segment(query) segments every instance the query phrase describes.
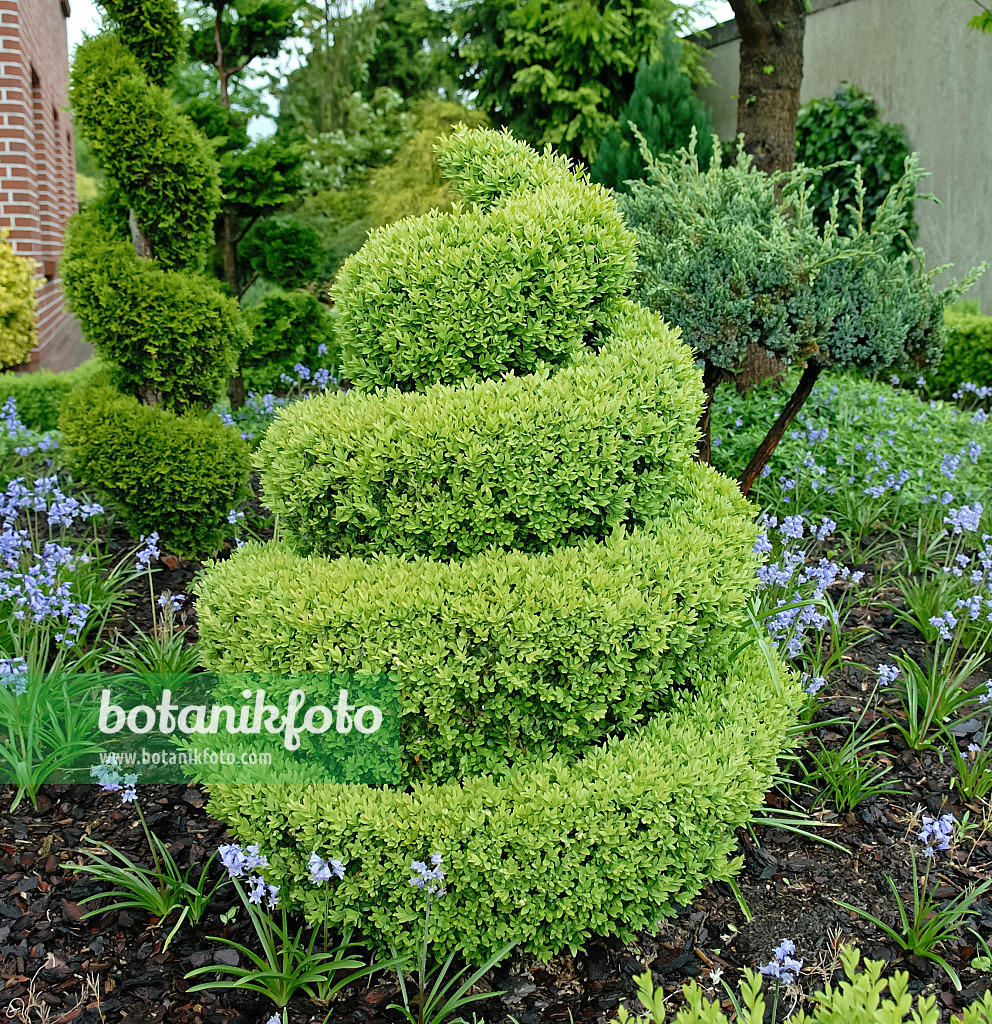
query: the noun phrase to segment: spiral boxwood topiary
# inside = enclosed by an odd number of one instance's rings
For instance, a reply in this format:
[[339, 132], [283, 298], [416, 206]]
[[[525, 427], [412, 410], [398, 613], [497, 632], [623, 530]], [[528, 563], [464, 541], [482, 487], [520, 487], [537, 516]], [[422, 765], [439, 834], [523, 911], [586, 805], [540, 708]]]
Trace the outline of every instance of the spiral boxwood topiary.
[[[631, 279], [622, 270], [633, 239], [616, 237], [604, 193], [557, 162], [495, 133], [462, 133], [452, 177], [475, 204], [454, 211], [474, 228], [514, 209], [513, 245], [542, 240], [550, 225], [536, 196], [570, 195], [560, 209], [559, 237], [588, 239], [580, 267], [589, 302], [577, 319], [557, 315], [552, 291], [534, 291], [534, 341], [568, 354], [567, 366], [498, 380], [432, 384], [416, 395], [393, 389], [312, 399], [280, 415], [260, 456], [267, 502], [278, 508], [286, 543], [248, 546], [207, 570], [196, 585], [206, 666], [227, 672], [387, 674], [401, 688], [402, 772], [395, 786], [212, 786], [211, 807], [242, 841], [262, 842], [270, 880], [287, 903], [341, 927], [360, 926], [370, 943], [410, 951], [418, 944], [417, 892], [409, 885], [409, 863], [435, 851], [445, 858], [448, 891], [431, 923], [436, 949], [478, 961], [513, 940], [539, 957], [582, 944], [592, 933], [628, 935], [674, 912], [709, 879], [726, 875], [736, 827], [744, 823], [767, 785], [797, 696], [795, 684], [755, 642], [746, 608], [755, 583], [754, 526], [749, 507], [732, 483], [691, 458], [702, 387], [689, 352], [657, 316], [621, 298]], [[434, 305], [413, 289], [404, 302], [393, 295], [380, 319], [380, 357], [391, 339], [436, 329]], [[474, 332], [468, 306], [446, 352], [482, 377], [472, 339], [495, 333], [497, 305], [478, 292]], [[328, 894], [308, 884], [305, 863], [312, 852], [349, 863], [344, 882]], [[421, 230], [416, 257], [427, 268], [451, 258], [451, 235]], [[504, 251], [488, 244], [465, 264], [481, 280], [506, 269]], [[598, 348], [561, 342], [585, 330], [596, 321]], [[303, 769], [322, 758], [320, 739], [301, 748]], [[380, 258], [378, 274], [386, 282], [393, 264]], [[400, 267], [418, 273], [412, 249]]]
[[[363, 391], [387, 385], [413, 391], [435, 383], [456, 383], [475, 375], [488, 378], [567, 363], [584, 345], [599, 340], [634, 270], [634, 244], [609, 193], [569, 170], [563, 161], [531, 154], [518, 162], [525, 183], [515, 188], [512, 180], [486, 182], [460, 194], [478, 206], [404, 220], [374, 232], [362, 249], [343, 264], [331, 296], [339, 313], [337, 331], [343, 354], [342, 373]], [[466, 149], [471, 151], [478, 132], [459, 131], [441, 143], [440, 159], [458, 191]]]
[[73, 389], [63, 402], [59, 422], [72, 465], [79, 477], [113, 502], [133, 536], [158, 532], [165, 546], [177, 553], [198, 556], [214, 552], [228, 533], [227, 514], [248, 496], [249, 451], [235, 429], [223, 426], [216, 414], [192, 412], [182, 416], [143, 404], [103, 383]]

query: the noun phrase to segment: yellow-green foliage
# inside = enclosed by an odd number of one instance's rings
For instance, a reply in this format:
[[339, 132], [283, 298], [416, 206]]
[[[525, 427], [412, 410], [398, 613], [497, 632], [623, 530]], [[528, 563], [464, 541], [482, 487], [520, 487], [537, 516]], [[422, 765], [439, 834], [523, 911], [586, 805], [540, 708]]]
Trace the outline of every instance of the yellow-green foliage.
[[[939, 1024], [941, 1017], [934, 995], [913, 997], [909, 991], [909, 974], [897, 970], [891, 979], [881, 979], [882, 961], [865, 960], [863, 971], [859, 969], [860, 953], [853, 946], [843, 946], [840, 953], [847, 979], [836, 986], [829, 985], [813, 994], [814, 1009], [809, 1013], [802, 1009], [788, 1019], [797, 1024]], [[698, 983], [693, 981], [682, 988], [688, 1005], [679, 1010], [671, 1020], [671, 1024], [728, 1024], [732, 1018], [740, 1024], [764, 1024], [766, 1008], [761, 976], [748, 969], [741, 983], [741, 1001], [744, 1013], [729, 1019], [719, 1004], [705, 998]], [[666, 1010], [664, 989], [655, 989], [651, 973], [636, 977], [638, 998], [648, 1013], [643, 1017], [632, 1017], [625, 1005], [620, 1007], [617, 1018], [620, 1024], [635, 1020], [656, 1024], [666, 1024], [669, 1020]], [[992, 993], [986, 992], [982, 998], [954, 1017], [951, 1024], [987, 1024], [992, 1018]]]
[[947, 399], [965, 382], [987, 387], [992, 386], [992, 317], [973, 314], [956, 313], [949, 310], [945, 313], [947, 329], [947, 338], [940, 363], [925, 375], [932, 394], [938, 397]]
[[9, 230], [0, 230], [0, 366], [14, 366], [24, 362], [37, 343], [35, 316], [35, 295], [39, 280], [34, 276], [36, 265], [34, 260], [16, 255], [7, 239]]
[[[755, 569], [752, 511], [731, 482], [691, 460], [703, 390], [689, 351], [656, 316], [624, 299], [634, 246], [606, 193], [555, 160], [496, 133], [468, 131], [444, 144], [453, 177], [476, 205], [382, 229], [353, 263], [347, 279], [351, 338], [383, 378], [411, 385], [452, 378], [415, 394], [391, 388], [311, 399], [281, 413], [262, 452], [265, 494], [289, 543], [247, 547], [228, 561], [210, 566], [196, 585], [206, 667], [267, 672], [372, 672], [400, 686], [404, 786], [215, 786], [210, 807], [242, 841], [260, 842], [285, 902], [327, 922], [360, 930], [371, 944], [416, 949], [424, 896], [409, 885], [409, 864], [437, 852], [444, 858], [447, 893], [431, 919], [436, 949], [479, 961], [512, 940], [542, 958], [597, 934], [631, 935], [686, 904], [707, 880], [726, 875], [735, 837], [766, 789], [800, 690], [751, 631], [746, 610]], [[490, 350], [557, 353], [562, 366], [480, 382]], [[310, 884], [305, 863], [312, 852], [346, 861], [348, 873], [329, 893]], [[302, 750], [301, 771], [319, 761], [325, 748], [318, 741]], [[411, 376], [417, 345], [431, 358]]]
[[192, 412], [182, 416], [145, 405], [100, 383], [74, 389], [63, 402], [59, 424], [64, 436], [63, 446], [78, 477], [112, 500], [133, 536], [159, 532], [165, 546], [180, 554], [201, 555], [213, 552], [228, 533], [227, 514], [248, 495], [249, 449], [235, 429], [223, 426], [215, 415]]
[[179, 112], [167, 90], [152, 84], [134, 56], [112, 32], [85, 41], [75, 52], [72, 70], [71, 100], [74, 116], [96, 159], [121, 192], [151, 246], [152, 254], [164, 268], [199, 267], [213, 240], [213, 223], [220, 204], [217, 163], [205, 137]]
[[[541, 761], [553, 753], [573, 756], [611, 731], [633, 725], [648, 709], [669, 704], [672, 686], [691, 684], [712, 653], [729, 643], [724, 623], [736, 623], [736, 612], [754, 586], [753, 528], [738, 490], [713, 471], [693, 465], [681, 479], [685, 489], [649, 528], [536, 555], [489, 550], [459, 563], [388, 556], [326, 560], [295, 555], [287, 547], [247, 547], [229, 562], [216, 567], [203, 587], [199, 628], [209, 664], [224, 671], [400, 672], [403, 683], [404, 767], [409, 777], [437, 780], [506, 769], [510, 764]], [[261, 593], [256, 580], [269, 581]]]
[[702, 386], [687, 346], [652, 313], [625, 300], [601, 355], [588, 351], [554, 376], [539, 374], [454, 388], [437, 385], [422, 393], [331, 393], [288, 408], [268, 431], [257, 456], [267, 502], [304, 549], [327, 554], [419, 553], [444, 558], [470, 555], [492, 546], [535, 552], [589, 537], [605, 538], [617, 525], [637, 525], [661, 513], [680, 481], [678, 470], [692, 459]]
[[472, 129], [488, 126], [487, 115], [447, 101], [425, 101], [418, 105], [416, 111], [416, 134], [404, 144], [391, 163], [378, 170], [370, 183], [368, 213], [377, 225], [386, 225], [406, 217], [419, 216], [433, 209], [451, 210], [452, 197], [444, 180], [435, 149], [436, 145], [460, 123]]
[[212, 789], [210, 810], [246, 841], [260, 841], [270, 863], [265, 880], [284, 886], [280, 894], [291, 905], [304, 905], [311, 919], [324, 921], [324, 892], [310, 885], [305, 863], [312, 851], [347, 862], [346, 878], [334, 888], [326, 911], [329, 925], [357, 927], [381, 948], [389, 939], [406, 951], [416, 950], [423, 896], [410, 886], [410, 861], [438, 851], [445, 860], [447, 896], [436, 903], [430, 923], [436, 951], [461, 949], [469, 962], [479, 962], [511, 941], [542, 959], [597, 934], [631, 937], [685, 905], [710, 879], [724, 875], [736, 842], [735, 833], [762, 798], [793, 709], [794, 696], [777, 690], [761, 652], [753, 645], [732, 659], [732, 650], [749, 639], [742, 634], [700, 671], [693, 694], [679, 697], [671, 711], [577, 760], [558, 755], [499, 777], [481, 776], [434, 786], [420, 784], [407, 791], [353, 785], [311, 786], [218, 786]]
[[106, 362], [111, 378], [122, 392], [140, 397], [153, 393], [162, 405], [179, 413], [194, 406], [211, 406], [222, 392], [241, 352], [250, 337], [235, 300], [225, 295], [213, 278], [163, 269], [156, 260], [138, 258], [128, 238], [112, 236], [97, 205], [74, 217], [67, 234], [62, 265], [63, 288], [69, 307], [79, 319], [86, 336]]
[[[362, 249], [344, 263], [331, 296], [338, 311], [337, 333], [343, 354], [342, 373], [361, 390], [391, 385], [410, 391], [436, 382], [456, 383], [470, 376], [497, 377], [511, 371], [528, 373], [544, 365], [566, 364], [584, 345], [598, 342], [631, 282], [635, 264], [634, 238], [624, 225], [612, 195], [550, 156], [537, 157], [532, 152], [529, 173], [507, 175], [487, 187], [485, 182], [468, 187], [468, 194], [485, 198], [485, 205], [409, 219], [376, 231]], [[467, 131], [450, 136], [439, 153], [443, 167], [451, 159], [454, 173], [465, 181], [474, 163], [464, 152], [488, 146], [495, 133]]]

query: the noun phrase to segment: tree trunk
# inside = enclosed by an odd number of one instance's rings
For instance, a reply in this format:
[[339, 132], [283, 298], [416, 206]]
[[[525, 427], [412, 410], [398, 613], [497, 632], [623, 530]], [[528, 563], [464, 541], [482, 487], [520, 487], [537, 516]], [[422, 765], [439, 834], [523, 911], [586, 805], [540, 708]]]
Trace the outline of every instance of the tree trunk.
[[133, 245], [137, 255], [142, 258], [152, 258], [153, 255], [151, 245], [138, 223], [136, 215], [133, 209], [129, 209], [128, 223]]
[[807, 364], [796, 390], [790, 397], [782, 411], [755, 452], [739, 480], [740, 490], [746, 495], [771, 456], [789, 426], [808, 398], [823, 368], [821, 364], [810, 360]]
[[806, 12], [804, 0], [730, 0], [741, 38], [737, 131], [745, 136], [745, 151], [751, 155], [757, 168], [766, 172], [791, 169], [795, 160], [795, 134], [803, 67], [803, 48]]
[[711, 429], [712, 407], [717, 389], [722, 382], [733, 380], [733, 375], [722, 369], [716, 367], [707, 361], [704, 365], [703, 377], [704, 395], [704, 402], [698, 425], [700, 435], [697, 441], [696, 461], [705, 464], [711, 464]]

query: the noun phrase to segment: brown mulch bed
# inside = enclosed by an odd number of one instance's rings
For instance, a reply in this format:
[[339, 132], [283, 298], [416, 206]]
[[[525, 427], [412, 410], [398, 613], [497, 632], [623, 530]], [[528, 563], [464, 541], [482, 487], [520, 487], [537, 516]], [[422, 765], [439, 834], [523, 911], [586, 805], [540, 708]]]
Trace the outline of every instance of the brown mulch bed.
[[[734, 985], [742, 967], [761, 965], [784, 937], [792, 938], [807, 966], [802, 985], [809, 992], [836, 973], [835, 949], [843, 940], [857, 943], [864, 954], [910, 972], [912, 992], [935, 994], [945, 1016], [979, 996], [988, 982], [969, 967], [976, 946], [967, 929], [941, 951], [961, 975], [964, 990], [956, 993], [946, 975], [927, 960], [905, 956], [870, 924], [836, 905], [842, 899], [894, 922], [895, 908], [884, 876], [890, 875], [908, 900], [912, 883], [911, 854], [921, 814], [952, 813], [984, 822], [988, 808], [955, 803], [951, 768], [934, 753], [909, 751], [891, 731], [882, 761], [892, 764], [892, 785], [907, 792], [872, 800], [846, 815], [817, 810], [823, 834], [847, 849], [846, 853], [780, 830], [761, 829], [739, 836], [745, 865], [738, 882], [754, 919], [749, 923], [728, 885], [714, 884], [657, 931], [626, 944], [610, 939], [591, 941], [576, 957], [563, 953], [547, 964], [516, 954], [495, 970], [488, 981], [504, 994], [474, 1007], [491, 1024], [608, 1020], [634, 989], [633, 976], [650, 967], [657, 983], [676, 994], [683, 981], [694, 977], [721, 999], [720, 975]], [[148, 856], [134, 810], [90, 785], [43, 788], [36, 809], [28, 802], [0, 817], [0, 1014], [16, 1021], [212, 1024], [268, 1021], [274, 1007], [248, 992], [187, 992], [186, 972], [231, 955], [208, 937], [224, 930], [218, 916], [235, 898], [231, 889], [222, 890], [215, 910], [196, 926], [183, 926], [167, 950], [162, 949], [168, 931], [138, 912], [109, 912], [84, 920], [80, 902], [102, 886], [72, 871], [88, 841], [102, 840], [140, 860]], [[225, 838], [224, 826], [209, 817], [202, 792], [193, 786], [144, 788], [140, 793], [149, 824], [183, 866], [202, 862]], [[874, 668], [900, 649], [923, 650], [917, 634], [882, 608], [856, 608], [850, 612], [850, 624], [869, 625], [879, 633], [856, 649], [857, 659]], [[992, 865], [992, 836], [979, 827], [936, 865], [944, 897], [988, 876]], [[386, 1007], [397, 994], [390, 977], [378, 975], [352, 987], [331, 1007], [331, 1022], [398, 1020]], [[818, 719], [858, 717], [876, 677], [852, 666], [831, 687]], [[156, 589], [186, 590], [196, 566], [179, 565], [156, 572]], [[292, 1024], [319, 1024], [327, 1013], [300, 999], [290, 1007]], [[981, 899], [969, 924], [988, 939], [992, 934], [992, 899]], [[778, 789], [768, 796], [769, 811], [810, 802], [800, 787], [792, 787], [794, 803]], [[841, 741], [844, 726], [822, 725], [812, 731], [828, 744]], [[251, 938], [237, 918], [227, 934], [251, 945]], [[886, 723], [876, 700], [865, 722]], [[0, 788], [0, 807], [9, 808], [14, 790]], [[141, 586], [135, 589], [135, 608], [140, 606]]]

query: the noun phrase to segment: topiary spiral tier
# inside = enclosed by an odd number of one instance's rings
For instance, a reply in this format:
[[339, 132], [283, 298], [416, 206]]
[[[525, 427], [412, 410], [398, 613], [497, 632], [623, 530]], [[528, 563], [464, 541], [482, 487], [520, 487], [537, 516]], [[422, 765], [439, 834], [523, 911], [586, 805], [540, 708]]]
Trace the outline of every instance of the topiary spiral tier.
[[[732, 482], [692, 460], [703, 387], [686, 345], [654, 315], [629, 303], [611, 280], [592, 333], [584, 312], [565, 326], [585, 332], [579, 345], [545, 347], [569, 357], [561, 368], [544, 364], [485, 380], [487, 360], [471, 357], [468, 379], [443, 384], [452, 352], [479, 353], [479, 331], [499, 331], [501, 290], [479, 323], [453, 317], [441, 347], [420, 353], [424, 390], [379, 389], [326, 395], [288, 408], [270, 430], [258, 456], [266, 496], [289, 536], [285, 542], [250, 546], [208, 569], [199, 584], [199, 626], [209, 667], [223, 671], [389, 673], [402, 687], [403, 785], [215, 786], [210, 807], [243, 841], [261, 841], [271, 864], [265, 876], [314, 918], [323, 916], [325, 893], [310, 886], [305, 865], [311, 851], [348, 862], [348, 876], [330, 895], [329, 921], [360, 927], [374, 944], [416, 945], [418, 892], [409, 885], [409, 863], [439, 851], [450, 873], [433, 924], [437, 947], [478, 961], [512, 940], [542, 957], [601, 933], [628, 935], [663, 918], [726, 870], [735, 835], [766, 789], [797, 699], [794, 685], [755, 641], [745, 610], [755, 578], [752, 512]], [[532, 196], [579, 196], [569, 215], [612, 225], [612, 201], [604, 190], [504, 135], [461, 131], [446, 143], [441, 162], [469, 204], [456, 209], [462, 238], [492, 232], [487, 253], [506, 241], [506, 210], [536, 209]], [[415, 238], [427, 263], [438, 231], [431, 215], [382, 230], [341, 277], [392, 273], [391, 244], [408, 253]], [[387, 367], [398, 336], [383, 324], [377, 353], [371, 332], [346, 334], [367, 366]], [[420, 314], [433, 332], [436, 298], [410, 289], [401, 322], [406, 339]], [[587, 233], [617, 253], [630, 243], [609, 230]], [[321, 759], [320, 737], [311, 737], [304, 758]], [[601, 262], [587, 251], [578, 276]], [[588, 225], [568, 225], [562, 234], [576, 239]], [[451, 256], [445, 241], [434, 263]]]

